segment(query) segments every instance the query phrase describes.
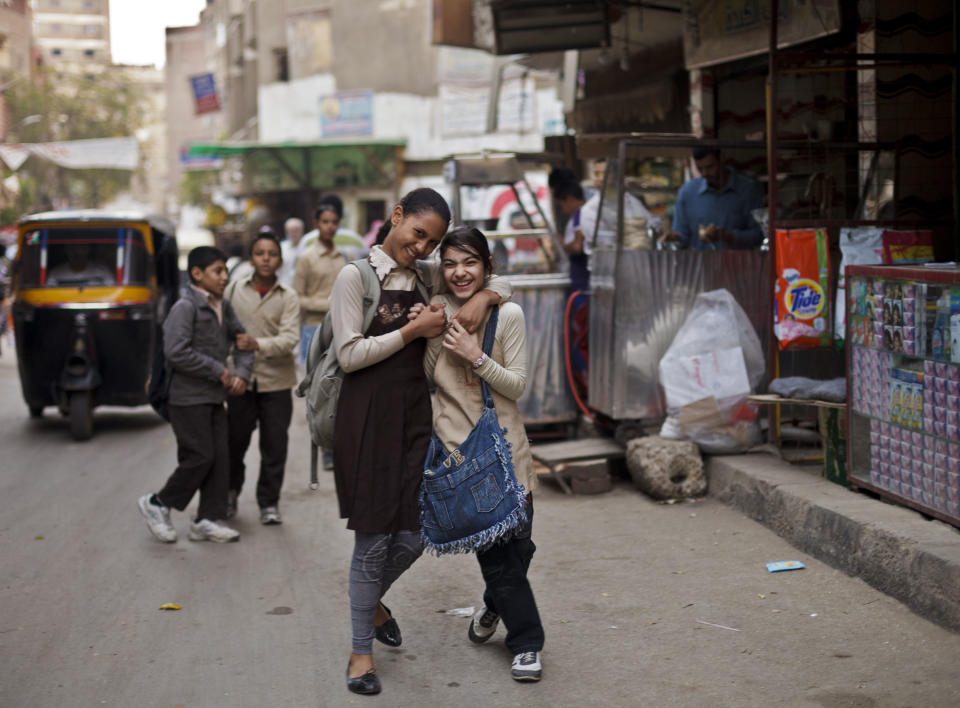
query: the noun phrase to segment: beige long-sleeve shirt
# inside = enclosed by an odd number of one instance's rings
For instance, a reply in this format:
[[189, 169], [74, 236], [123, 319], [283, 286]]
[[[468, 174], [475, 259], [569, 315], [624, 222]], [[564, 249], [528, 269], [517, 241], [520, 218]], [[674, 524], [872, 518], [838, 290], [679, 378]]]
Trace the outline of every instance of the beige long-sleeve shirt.
[[[443, 335], [429, 340], [424, 362], [426, 376], [436, 387], [433, 422], [434, 430], [448, 452], [452, 451], [466, 439], [478, 421], [483, 409], [481, 379], [490, 387], [500, 426], [506, 428], [517, 479], [528, 492], [534, 490], [538, 482], [523, 421], [516, 402], [526, 388], [526, 334], [523, 310], [515, 303], [505, 303], [500, 306], [499, 319], [491, 354], [479, 368], [474, 370], [471, 364], [442, 347]], [[461, 304], [454, 296], [448, 294], [433, 297], [431, 301], [443, 303], [450, 314], [454, 314]], [[482, 344], [482, 327], [476, 334], [478, 345]]]
[[[340, 270], [330, 296], [330, 310], [333, 327], [333, 341], [340, 365], [345, 372], [350, 372], [382, 361], [403, 348], [403, 338], [399, 330], [375, 337], [365, 337], [362, 331], [364, 287], [361, 274], [354, 266]], [[416, 286], [416, 281], [420, 276], [416, 270], [400, 266], [379, 247], [375, 245], [369, 257], [383, 289], [412, 291]], [[441, 265], [438, 261], [419, 261], [428, 293], [439, 292], [445, 288]], [[500, 296], [502, 301], [508, 301], [512, 294], [512, 287], [505, 279], [492, 276], [484, 286]]]
[[247, 333], [257, 339], [258, 349], [255, 354], [251, 385], [255, 385], [257, 391], [262, 393], [293, 388], [297, 382], [294, 353], [300, 338], [300, 309], [297, 294], [279, 282], [262, 298], [252, 283], [252, 275], [228, 286], [225, 296], [230, 302], [238, 318], [245, 328]]
[[328, 250], [322, 243], [317, 242], [305, 249], [297, 259], [293, 282], [293, 287], [299, 297], [301, 314], [303, 324], [310, 326], [320, 325], [329, 308], [329, 297], [337, 276], [346, 264], [345, 258], [336, 247]]

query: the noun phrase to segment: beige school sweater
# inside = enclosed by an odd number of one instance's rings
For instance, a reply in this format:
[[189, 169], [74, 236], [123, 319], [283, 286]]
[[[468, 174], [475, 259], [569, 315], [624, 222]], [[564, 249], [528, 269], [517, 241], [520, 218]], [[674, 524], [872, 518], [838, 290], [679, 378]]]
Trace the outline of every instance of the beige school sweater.
[[251, 388], [255, 382], [257, 391], [262, 393], [293, 388], [297, 382], [294, 351], [299, 341], [300, 315], [298, 299], [296, 293], [279, 282], [262, 298], [255, 288], [250, 276], [229, 285], [225, 293], [225, 299], [229, 300], [237, 316], [248, 334], [256, 338], [259, 348], [255, 353], [253, 372], [251, 376]]
[[338, 274], [346, 264], [346, 259], [335, 246], [329, 250], [318, 241], [306, 248], [297, 260], [293, 283], [293, 288], [299, 296], [302, 321], [304, 325], [317, 326], [321, 324], [325, 315], [329, 309], [329, 297]]
[[[500, 426], [506, 428], [517, 479], [529, 493], [538, 485], [528, 439], [516, 401], [525, 391], [526, 373], [525, 322], [522, 309], [514, 303], [505, 303], [500, 306], [499, 321], [491, 354], [480, 368], [473, 370], [471, 364], [442, 347], [443, 335], [429, 340], [424, 363], [427, 376], [437, 387], [434, 405], [434, 429], [447, 451], [451, 451], [466, 439], [481, 415], [483, 406], [480, 379], [485, 380], [491, 391]], [[431, 302], [445, 303], [448, 316], [452, 316], [462, 304], [452, 294], [436, 295]], [[476, 334], [478, 344], [482, 345], [483, 327]]]

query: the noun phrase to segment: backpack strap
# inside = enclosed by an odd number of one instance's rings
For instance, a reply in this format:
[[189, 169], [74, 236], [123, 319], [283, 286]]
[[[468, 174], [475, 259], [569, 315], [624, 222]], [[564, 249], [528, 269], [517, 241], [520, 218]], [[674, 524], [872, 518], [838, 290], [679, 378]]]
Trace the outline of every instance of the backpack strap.
[[371, 324], [375, 315], [375, 306], [380, 299], [381, 285], [374, 269], [369, 262], [368, 258], [353, 260], [351, 264], [358, 268], [364, 285], [363, 310], [363, 322], [361, 333], [365, 333]]

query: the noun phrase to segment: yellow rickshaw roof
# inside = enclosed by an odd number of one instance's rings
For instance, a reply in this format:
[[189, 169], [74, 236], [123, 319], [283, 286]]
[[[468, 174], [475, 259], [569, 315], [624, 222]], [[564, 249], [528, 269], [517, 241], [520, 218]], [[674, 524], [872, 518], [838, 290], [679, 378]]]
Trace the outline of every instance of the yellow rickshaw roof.
[[147, 222], [152, 228], [165, 233], [174, 233], [175, 229], [174, 223], [162, 215], [152, 214], [130, 210], [118, 210], [114, 211], [91, 209], [75, 210], [51, 211], [28, 215], [20, 219], [17, 225], [28, 226], [69, 222], [104, 222], [109, 221], [132, 222]]

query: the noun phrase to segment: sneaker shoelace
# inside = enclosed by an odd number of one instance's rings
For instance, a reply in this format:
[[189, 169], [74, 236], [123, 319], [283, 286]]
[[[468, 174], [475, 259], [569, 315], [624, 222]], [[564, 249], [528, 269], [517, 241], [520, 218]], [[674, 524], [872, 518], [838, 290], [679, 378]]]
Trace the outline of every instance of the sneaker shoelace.
[[488, 610], [480, 617], [479, 622], [480, 625], [485, 628], [488, 629], [493, 626], [498, 619], [500, 619], [498, 615]]
[[523, 666], [535, 663], [536, 661], [536, 652], [528, 651], [520, 654], [517, 661], [518, 664]]

